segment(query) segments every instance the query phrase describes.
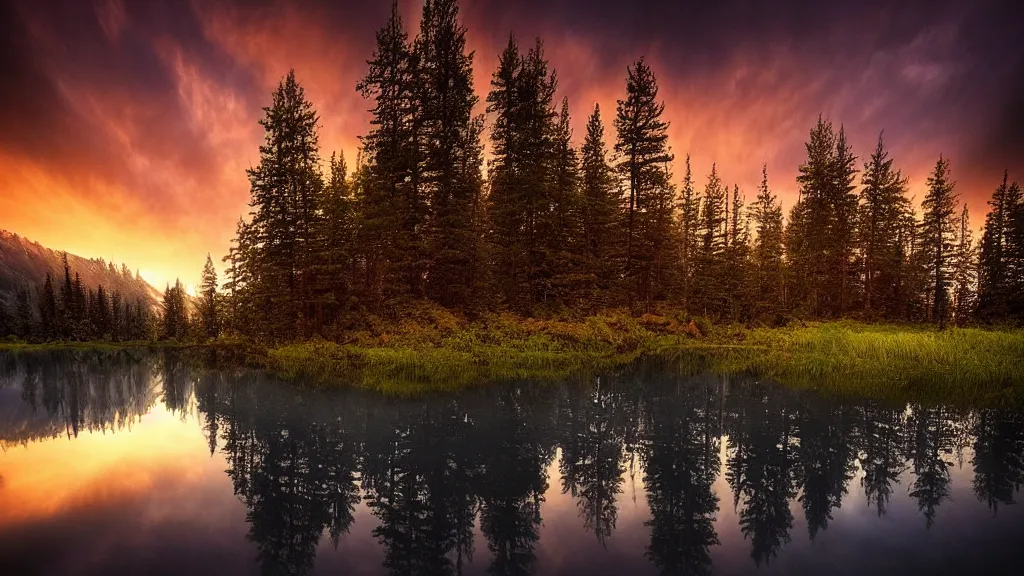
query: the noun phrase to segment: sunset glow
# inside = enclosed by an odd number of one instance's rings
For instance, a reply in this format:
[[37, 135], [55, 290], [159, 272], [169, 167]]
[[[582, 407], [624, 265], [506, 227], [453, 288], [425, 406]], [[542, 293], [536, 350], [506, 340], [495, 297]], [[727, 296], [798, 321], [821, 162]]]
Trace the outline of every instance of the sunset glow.
[[[220, 267], [239, 216], [248, 213], [247, 168], [257, 163], [262, 131], [257, 122], [278, 80], [293, 67], [320, 115], [321, 154], [342, 149], [352, 165], [368, 125], [368, 103], [354, 89], [373, 50], [374, 32], [388, 17], [388, 1], [291, 3], [70, 1], [3, 8], [3, 83], [13, 88], [0, 99], [0, 226], [56, 249], [126, 263], [158, 288], [178, 277], [194, 285], [208, 251]], [[842, 9], [798, 1], [785, 9], [743, 7], [735, 1], [700, 7], [653, 1], [643, 8], [627, 3], [587, 3], [568, 0], [490, 2], [466, 0], [461, 10], [474, 60], [475, 87], [483, 102], [500, 51], [512, 31], [525, 43], [540, 35], [559, 78], [559, 95], [570, 99], [577, 146], [590, 108], [598, 102], [609, 120], [623, 91], [626, 65], [644, 55], [658, 76], [676, 158], [675, 182], [682, 178], [681, 159], [690, 153], [696, 181], [701, 187], [714, 161], [727, 184], [737, 184], [751, 199], [763, 162], [787, 212], [796, 197], [795, 174], [804, 154], [803, 143], [819, 112], [846, 126], [860, 168], [881, 130], [917, 201], [923, 194], [925, 178], [940, 153], [951, 157], [958, 191], [969, 205], [975, 229], [980, 226], [988, 198], [1007, 168], [1013, 178], [1024, 178], [1024, 136], [1010, 128], [1024, 117], [1020, 96], [1024, 62], [1012, 24], [999, 2], [923, 3], [893, 11], [883, 2], [868, 2]], [[419, 2], [401, 2], [407, 24], [418, 21]]]

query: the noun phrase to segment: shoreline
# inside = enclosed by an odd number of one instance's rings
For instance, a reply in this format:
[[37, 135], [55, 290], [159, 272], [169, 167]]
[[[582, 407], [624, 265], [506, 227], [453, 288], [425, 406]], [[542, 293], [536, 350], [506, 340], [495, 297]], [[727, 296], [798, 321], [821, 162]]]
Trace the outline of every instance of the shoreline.
[[317, 387], [354, 386], [391, 394], [410, 395], [433, 391], [455, 390], [480, 383], [513, 379], [546, 381], [615, 370], [645, 356], [675, 356], [684, 370], [755, 374], [788, 387], [882, 399], [1000, 404], [1024, 402], [1024, 329], [951, 328], [941, 332], [926, 326], [824, 322], [778, 328], [697, 325], [659, 316], [600, 315], [573, 322], [539, 320], [497, 315], [480, 322], [431, 326], [405, 324], [392, 333], [355, 333], [345, 342], [314, 340], [264, 346], [245, 339], [226, 339], [205, 343], [165, 341], [29, 343], [0, 343], [0, 351], [164, 349], [242, 351], [248, 363], [263, 367], [288, 380], [302, 379]]

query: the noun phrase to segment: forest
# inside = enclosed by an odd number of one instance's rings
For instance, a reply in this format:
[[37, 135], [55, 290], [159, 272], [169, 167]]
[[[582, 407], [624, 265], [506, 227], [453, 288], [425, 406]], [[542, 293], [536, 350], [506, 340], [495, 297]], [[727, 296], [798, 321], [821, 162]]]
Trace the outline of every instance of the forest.
[[992, 194], [979, 241], [958, 192], [950, 158], [938, 157], [918, 209], [908, 190], [909, 184], [879, 133], [877, 144], [863, 159], [851, 148], [844, 127], [820, 115], [805, 139], [806, 156], [798, 171], [799, 197], [786, 216], [765, 168], [752, 200], [714, 166], [706, 176], [692, 174], [688, 157], [677, 159], [671, 151], [656, 73], [643, 57], [627, 68], [624, 89], [608, 125], [598, 105], [590, 111], [581, 143], [570, 128], [570, 102], [556, 99], [558, 83], [540, 38], [524, 47], [510, 34], [482, 104], [473, 84], [474, 53], [468, 51], [457, 0], [426, 0], [418, 30], [411, 35], [395, 3], [358, 86], [373, 116], [352, 171], [341, 153], [319, 150], [319, 116], [292, 70], [280, 82], [260, 122], [266, 134], [257, 165], [247, 171], [251, 192], [250, 213], [239, 219], [221, 283], [208, 256], [198, 297], [188, 297], [180, 283], [168, 287], [158, 315], [117, 301], [100, 287], [84, 296], [67, 271], [57, 295], [51, 281], [19, 296], [15, 311], [0, 308], [0, 332], [35, 340], [165, 338], [206, 340], [226, 332], [259, 341], [338, 340], [372, 322], [398, 323], [410, 311], [432, 306], [471, 320], [502, 312], [525, 318], [584, 318], [612, 309], [634, 316], [672, 314], [704, 322], [773, 327], [797, 321], [851, 319], [869, 322], [1017, 326], [1024, 320], [1024, 210], [1021, 187], [1004, 172]]

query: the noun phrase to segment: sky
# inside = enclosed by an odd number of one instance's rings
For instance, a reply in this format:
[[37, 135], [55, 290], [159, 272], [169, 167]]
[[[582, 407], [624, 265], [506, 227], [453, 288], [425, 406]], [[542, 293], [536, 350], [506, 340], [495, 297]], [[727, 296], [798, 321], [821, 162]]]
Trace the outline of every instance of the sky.
[[[256, 164], [263, 130], [257, 123], [278, 81], [292, 68], [319, 113], [322, 156], [340, 149], [352, 163], [368, 124], [370, 104], [355, 89], [374, 48], [375, 32], [390, 14], [389, 0], [287, 2], [267, 0], [0, 0], [0, 226], [56, 249], [126, 263], [159, 288], [177, 278], [195, 284], [208, 252], [220, 268], [239, 217], [248, 213], [247, 168]], [[523, 46], [540, 36], [559, 79], [559, 95], [570, 99], [576, 143], [581, 142], [587, 115], [599, 103], [610, 135], [616, 100], [623, 95], [627, 65], [644, 56], [658, 76], [679, 183], [687, 153], [700, 188], [714, 161], [725, 182], [739, 185], [749, 201], [755, 195], [762, 164], [767, 164], [770, 185], [788, 210], [796, 198], [796, 175], [807, 135], [820, 113], [845, 127], [861, 166], [881, 133], [918, 202], [923, 195], [926, 177], [941, 153], [950, 158], [958, 192], [970, 208], [975, 228], [981, 225], [987, 199], [1008, 169], [1011, 179], [1024, 180], [1024, 45], [1012, 1], [980, 0], [689, 2], [662, 0], [462, 0], [461, 15], [474, 56], [475, 87], [483, 101], [500, 52], [513, 32]], [[402, 0], [399, 6], [408, 27], [415, 34], [422, 0]]]

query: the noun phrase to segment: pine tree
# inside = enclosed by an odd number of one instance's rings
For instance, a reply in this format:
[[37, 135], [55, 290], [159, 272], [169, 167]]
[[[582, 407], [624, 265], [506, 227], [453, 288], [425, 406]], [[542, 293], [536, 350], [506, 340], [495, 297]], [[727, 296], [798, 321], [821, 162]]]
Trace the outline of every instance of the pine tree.
[[165, 339], [182, 341], [188, 336], [189, 323], [184, 287], [178, 279], [173, 287], [168, 285], [165, 289], [162, 307], [161, 338]]
[[48, 271], [43, 284], [40, 289], [38, 301], [39, 305], [40, 329], [40, 337], [45, 341], [50, 341], [59, 338], [58, 325], [58, 309], [55, 291], [51, 274]]
[[356, 236], [357, 232], [357, 212], [344, 155], [333, 153], [330, 162], [330, 177], [319, 203], [322, 211], [318, 241], [314, 294], [314, 300], [317, 304], [313, 318], [318, 332], [337, 323], [343, 311], [353, 307], [357, 254]]
[[472, 306], [485, 295], [480, 288], [486, 276], [484, 268], [482, 173], [483, 152], [481, 140], [483, 118], [472, 114], [478, 99], [473, 88], [472, 66], [474, 54], [466, 49], [466, 28], [458, 22], [458, 5], [456, 0], [425, 0], [419, 35], [416, 40], [414, 52], [417, 57], [419, 76], [423, 84], [420, 100], [423, 138], [421, 180], [429, 208], [428, 220], [425, 225], [425, 242], [428, 261], [426, 273], [428, 297], [444, 306]]
[[726, 268], [726, 256], [729, 235], [728, 220], [726, 215], [727, 191], [717, 172], [717, 166], [713, 163], [704, 192], [698, 227], [700, 242], [697, 247], [694, 262], [693, 297], [693, 311], [706, 315], [717, 316], [725, 312], [728, 303], [723, 288], [725, 275], [729, 272]]
[[[1024, 244], [1024, 231], [1021, 224], [1024, 219], [1024, 206], [1019, 185], [1015, 182], [1008, 185], [1008, 175], [1005, 171], [1003, 180], [989, 201], [990, 211], [986, 216], [984, 230], [980, 246], [978, 299], [977, 312], [980, 318], [989, 322], [1011, 319], [1019, 322], [1023, 316], [1011, 313], [1012, 308], [1020, 308], [1021, 290], [1024, 286], [1021, 264], [1024, 260], [1024, 256], [1020, 253]], [[1018, 303], [1015, 307], [1014, 300]]]
[[701, 201], [700, 194], [694, 190], [689, 153], [686, 157], [686, 169], [681, 191], [679, 215], [680, 251], [680, 289], [681, 301], [684, 308], [689, 310], [693, 294], [694, 275], [701, 241], [700, 230], [700, 219]]
[[199, 319], [202, 336], [206, 338], [215, 339], [219, 336], [220, 328], [218, 284], [217, 274], [209, 253], [201, 275], [199, 309]]
[[627, 229], [625, 265], [624, 274], [631, 284], [629, 288], [631, 299], [638, 297], [646, 309], [650, 309], [654, 300], [664, 296], [671, 286], [677, 264], [672, 251], [679, 246], [674, 234], [674, 191], [668, 166], [673, 158], [667, 146], [668, 123], [662, 119], [664, 103], [658, 101], [658, 84], [651, 68], [641, 59], [627, 69], [626, 98], [618, 101], [615, 125], [618, 134], [614, 150], [620, 159], [616, 169], [627, 184], [629, 193], [626, 220]]
[[856, 171], [853, 166], [856, 158], [851, 151], [842, 126], [837, 136], [830, 122], [820, 116], [806, 144], [807, 158], [799, 169], [798, 180], [800, 195], [790, 214], [790, 223], [787, 235], [787, 255], [792, 267], [794, 283], [790, 291], [803, 312], [816, 316], [827, 317], [843, 313], [852, 302], [854, 290], [852, 279], [855, 269], [852, 259], [854, 251], [854, 237], [857, 201], [852, 184]]
[[360, 199], [361, 220], [359, 246], [365, 253], [365, 290], [372, 303], [379, 304], [404, 295], [422, 296], [425, 270], [423, 229], [427, 207], [421, 179], [421, 169], [424, 87], [420, 82], [419, 53], [414, 53], [395, 1], [388, 22], [377, 33], [377, 44], [366, 75], [357, 86], [363, 97], [373, 99], [371, 130], [362, 140], [367, 166]]
[[583, 276], [582, 235], [579, 157], [571, 142], [570, 112], [567, 98], [563, 100], [561, 110], [553, 130], [551, 159], [552, 163], [552, 187], [550, 208], [541, 220], [540, 231], [546, 256], [546, 285], [541, 301], [555, 306], [562, 305], [579, 308], [590, 289]]
[[836, 293], [834, 309], [840, 316], [845, 315], [854, 301], [857, 288], [855, 281], [858, 276], [856, 264], [853, 260], [855, 254], [858, 199], [854, 184], [857, 171], [855, 165], [857, 158], [852, 152], [851, 146], [847, 140], [842, 124], [836, 139], [836, 150], [833, 165], [833, 182], [830, 191], [830, 201], [834, 208], [834, 225], [830, 235], [830, 250], [833, 254], [833, 270], [836, 277], [829, 289]]
[[251, 241], [243, 266], [251, 268], [248, 295], [252, 300], [251, 333], [274, 337], [287, 337], [303, 331], [309, 313], [311, 256], [314, 248], [317, 213], [316, 200], [323, 184], [319, 171], [317, 115], [291, 70], [273, 93], [273, 105], [264, 108], [265, 117], [259, 121], [265, 132], [265, 140], [260, 149], [260, 164], [248, 170], [251, 192], [251, 220], [247, 226]]
[[1008, 203], [1012, 208], [1009, 212], [1009, 231], [1007, 235], [1006, 249], [1008, 262], [1007, 270], [1010, 297], [1008, 303], [1008, 317], [1018, 323], [1024, 322], [1024, 195], [1018, 182], [1013, 182], [1008, 191]]
[[610, 292], [615, 285], [621, 265], [621, 194], [614, 181], [611, 167], [608, 163], [603, 122], [601, 118], [599, 105], [595, 104], [594, 110], [587, 123], [587, 131], [581, 151], [582, 177], [582, 229], [585, 252], [586, 270], [593, 279], [597, 294], [597, 305], [609, 305], [612, 300]]
[[720, 286], [724, 291], [727, 302], [726, 310], [730, 319], [734, 322], [749, 319], [749, 303], [753, 295], [751, 280], [752, 274], [750, 264], [749, 223], [744, 207], [744, 203], [738, 185], [734, 185], [732, 195], [732, 209], [729, 217], [725, 258], [726, 267], [729, 272], [723, 278], [724, 282]]
[[147, 340], [152, 338], [154, 334], [153, 320], [151, 310], [138, 298], [130, 309], [129, 318], [130, 316], [129, 337], [130, 340]]
[[955, 217], [957, 196], [954, 191], [955, 185], [950, 176], [949, 160], [941, 156], [927, 181], [928, 191], [922, 203], [923, 220], [921, 224], [923, 248], [926, 252], [929, 275], [929, 289], [931, 293], [929, 319], [943, 329], [951, 311], [949, 305], [950, 274], [953, 257], [953, 248], [957, 225]]
[[253, 277], [257, 263], [252, 228], [240, 218], [236, 226], [236, 232], [228, 252], [223, 261], [226, 263], [224, 288], [227, 296], [227, 312], [224, 324], [235, 330], [248, 330], [255, 320], [253, 289]]
[[74, 291], [70, 267], [68, 262], [67, 253], [63, 251], [62, 259], [64, 278], [60, 288], [60, 295], [58, 317], [58, 325], [57, 330], [59, 339], [64, 340], [73, 340], [74, 311]]
[[553, 264], [546, 260], [550, 254], [544, 233], [550, 231], [550, 208], [555, 201], [554, 148], [556, 114], [553, 108], [553, 98], [556, 87], [554, 74], [549, 71], [540, 40], [526, 55], [521, 54], [514, 37], [510, 37], [491, 82], [487, 111], [495, 117], [491, 137], [494, 156], [489, 172], [488, 214], [492, 229], [490, 241], [495, 259], [495, 273], [505, 301], [512, 309], [527, 312], [546, 297], [548, 277]]
[[977, 276], [977, 254], [973, 241], [967, 205], [963, 204], [956, 232], [956, 243], [953, 256], [952, 275], [952, 312], [953, 318], [957, 325], [962, 326], [974, 315], [976, 298]]
[[760, 316], [778, 316], [785, 308], [785, 272], [783, 234], [783, 219], [781, 205], [768, 186], [766, 163], [762, 170], [762, 181], [758, 189], [758, 194], [752, 209], [752, 218], [756, 235], [752, 256], [755, 279], [754, 284], [754, 314]]
[[880, 314], [888, 318], [899, 318], [900, 312], [899, 293], [901, 280], [900, 273], [905, 255], [905, 250], [900, 240], [901, 230], [912, 209], [906, 195], [907, 181], [898, 170], [893, 170], [893, 162], [884, 146], [881, 133], [876, 148], [864, 166], [858, 218], [857, 235], [860, 253], [863, 260], [864, 306], [865, 313], [870, 317]]
[[74, 340], [82, 341], [86, 340], [90, 337], [91, 331], [87, 307], [88, 296], [87, 291], [78, 272], [75, 272], [71, 292], [71, 298], [72, 302], [71, 311], [72, 336]]

